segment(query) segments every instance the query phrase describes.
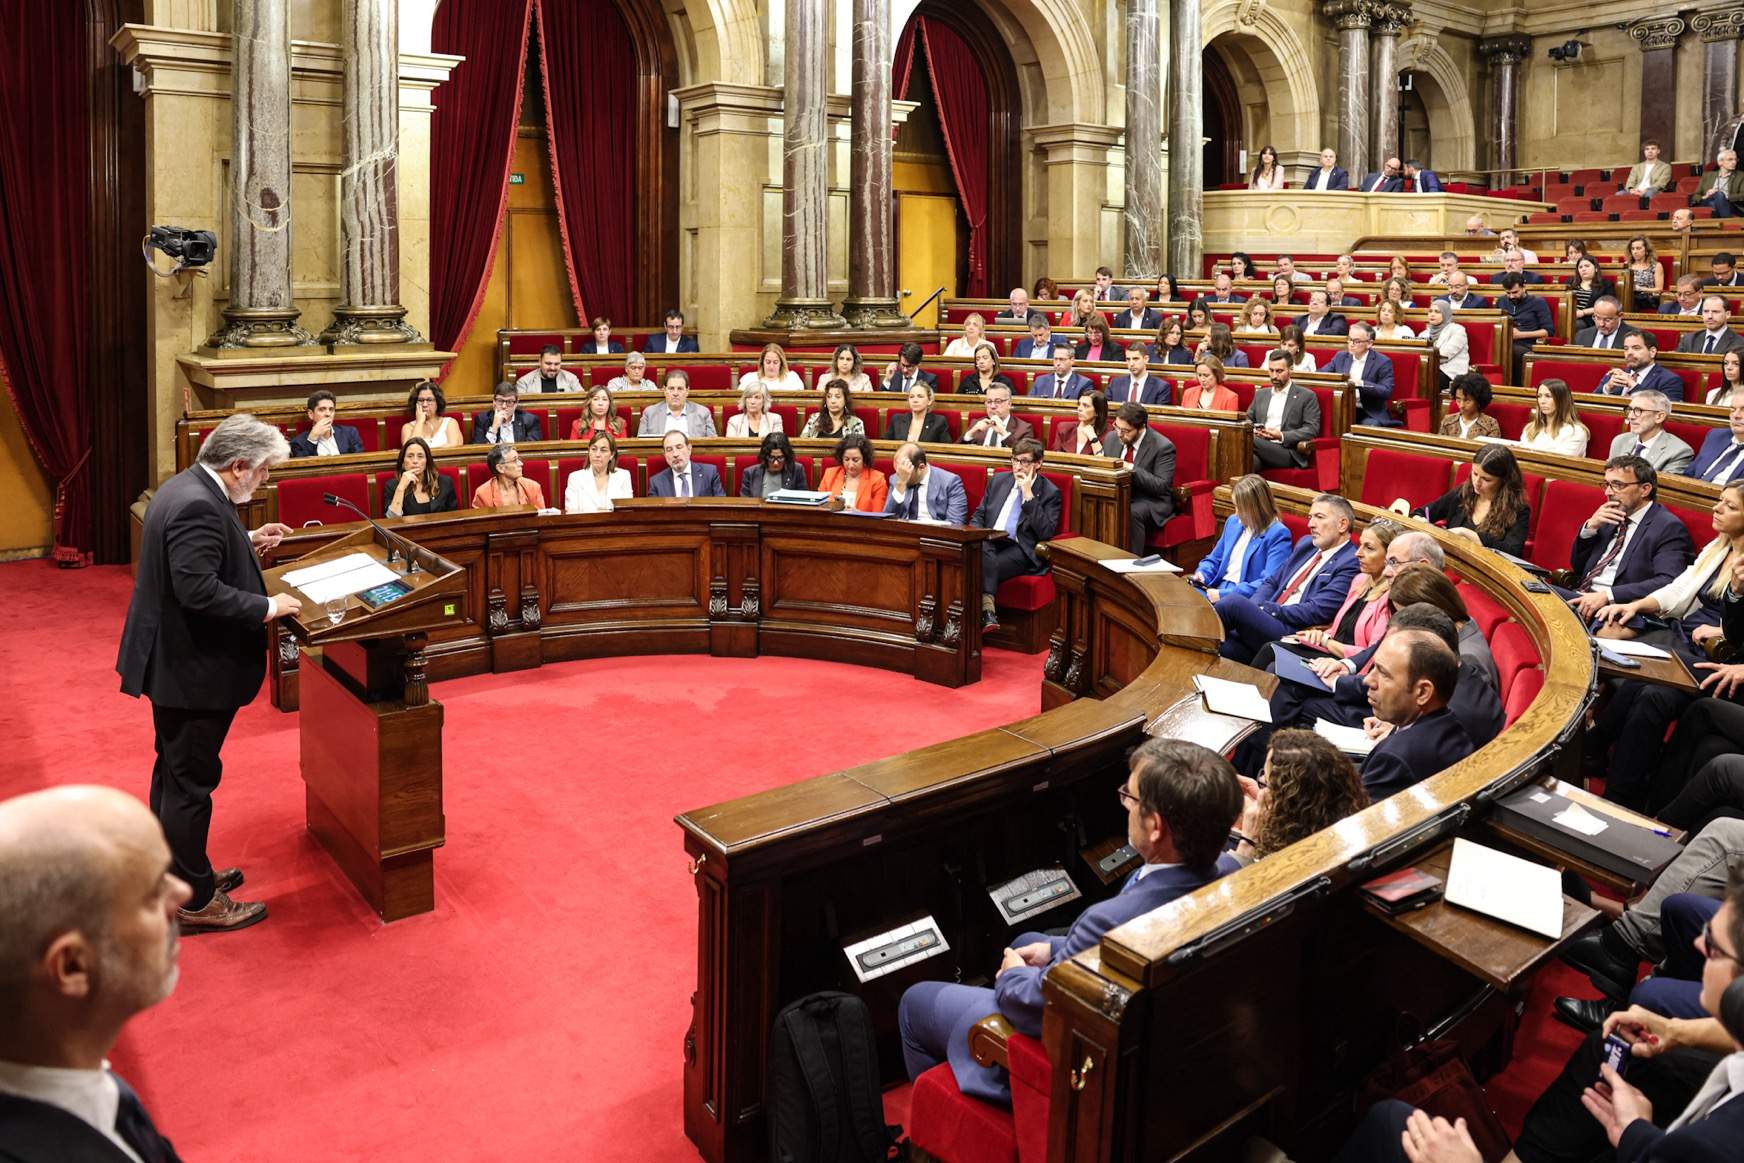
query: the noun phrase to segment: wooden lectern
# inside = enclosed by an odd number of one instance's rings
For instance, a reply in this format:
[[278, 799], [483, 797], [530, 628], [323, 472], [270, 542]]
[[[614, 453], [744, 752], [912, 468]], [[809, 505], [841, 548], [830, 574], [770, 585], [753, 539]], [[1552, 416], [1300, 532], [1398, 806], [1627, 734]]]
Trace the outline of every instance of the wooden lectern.
[[[466, 572], [460, 567], [378, 527], [369, 525], [301, 558], [265, 571], [268, 593], [290, 593], [303, 603], [300, 614], [287, 620], [302, 649], [300, 723], [301, 774], [306, 788], [306, 824], [382, 919], [391, 921], [434, 909], [432, 851], [444, 843], [442, 792], [442, 706], [429, 698], [423, 652], [429, 630], [464, 619]], [[333, 621], [325, 604], [286, 580], [286, 575], [359, 554], [392, 571], [407, 591], [373, 605], [356, 594], [345, 598], [342, 617]], [[313, 590], [321, 583], [301, 577]]]

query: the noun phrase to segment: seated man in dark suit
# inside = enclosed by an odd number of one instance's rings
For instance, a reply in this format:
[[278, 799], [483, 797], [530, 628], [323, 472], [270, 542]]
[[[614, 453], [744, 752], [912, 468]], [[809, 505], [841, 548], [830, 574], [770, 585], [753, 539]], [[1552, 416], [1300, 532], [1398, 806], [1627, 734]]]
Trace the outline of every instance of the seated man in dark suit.
[[1744, 214], [1744, 174], [1737, 169], [1738, 156], [1732, 148], [1720, 150], [1716, 158], [1716, 168], [1703, 174], [1691, 202], [1697, 205], [1705, 205], [1713, 209], [1716, 218], [1728, 218]]
[[1673, 402], [1682, 401], [1685, 386], [1681, 377], [1656, 363], [1657, 339], [1653, 333], [1636, 331], [1622, 340], [1624, 365], [1609, 372], [1597, 388], [1598, 394], [1617, 396], [1648, 390], [1662, 393]]
[[1084, 910], [1063, 937], [1026, 932], [1006, 950], [991, 989], [932, 981], [911, 985], [901, 999], [898, 1020], [907, 1072], [911, 1079], [948, 1060], [961, 1093], [990, 1102], [1010, 1105], [1010, 1087], [1004, 1068], [979, 1066], [969, 1051], [968, 1030], [982, 1019], [999, 1012], [1026, 1036], [1040, 1037], [1043, 1011], [1042, 979], [1053, 966], [1096, 947], [1107, 932], [1236, 869], [1237, 863], [1223, 848], [1243, 805], [1242, 791], [1234, 769], [1218, 754], [1187, 741], [1160, 738], [1148, 740], [1132, 752], [1128, 777], [1118, 792], [1127, 812], [1127, 840], [1145, 861], [1114, 896]]
[[1311, 503], [1308, 520], [1309, 534], [1300, 540], [1278, 570], [1259, 585], [1249, 597], [1223, 593], [1214, 605], [1226, 634], [1218, 652], [1224, 656], [1246, 664], [1264, 646], [1298, 630], [1328, 624], [1344, 601], [1358, 567], [1355, 547], [1350, 537], [1356, 515], [1349, 502], [1337, 494], [1321, 493]]
[[1646, 459], [1634, 456], [1620, 456], [1606, 461], [1604, 480], [1606, 501], [1583, 523], [1571, 547], [1570, 564], [1574, 587], [1557, 590], [1583, 619], [1592, 619], [1604, 605], [1634, 602], [1674, 579], [1694, 558], [1693, 540], [1684, 522], [1657, 501], [1657, 473]]
[[1116, 329], [1135, 329], [1153, 332], [1161, 325], [1162, 317], [1158, 311], [1147, 308], [1148, 291], [1141, 287], [1133, 287], [1128, 290], [1128, 307], [1114, 316], [1112, 326]]
[[1033, 310], [1026, 321], [1030, 331], [1030, 337], [1020, 341], [1013, 347], [1013, 359], [1048, 359], [1055, 351], [1063, 349], [1071, 352], [1072, 346], [1069, 341], [1053, 337], [1047, 315]]
[[1701, 313], [1702, 291], [1703, 282], [1698, 276], [1691, 274], [1683, 274], [1674, 283], [1674, 296], [1659, 306], [1657, 314], [1687, 317], [1699, 317]]
[[1744, 347], [1744, 338], [1729, 328], [1729, 308], [1725, 299], [1719, 295], [1709, 295], [1704, 298], [1701, 307], [1704, 330], [1685, 333], [1679, 340], [1676, 350], [1680, 353], [1722, 355]]
[[1440, 301], [1447, 303], [1452, 310], [1480, 310], [1488, 307], [1488, 302], [1484, 297], [1472, 292], [1470, 276], [1466, 272], [1455, 270], [1447, 277], [1448, 294], [1438, 297]]
[[1620, 301], [1611, 296], [1603, 296], [1595, 301], [1592, 311], [1592, 325], [1577, 332], [1572, 345], [1602, 349], [1622, 349], [1624, 338], [1640, 330], [1622, 321]]
[[1127, 375], [1114, 378], [1108, 385], [1106, 396], [1108, 405], [1117, 405], [1132, 401], [1146, 405], [1166, 405], [1172, 402], [1172, 382], [1160, 376], [1153, 377], [1148, 374], [1148, 362], [1144, 346], [1136, 343], [1125, 352]]
[[1723, 484], [1744, 477], [1744, 391], [1736, 391], [1727, 401], [1730, 411], [1728, 428], [1715, 430], [1709, 434], [1684, 475], [1715, 484]]
[[1718, 287], [1727, 288], [1744, 286], [1744, 272], [1737, 271], [1735, 257], [1732, 253], [1723, 251], [1714, 254], [1710, 260], [1711, 276], [1702, 282], [1703, 287]]
[[683, 431], [675, 429], [666, 433], [663, 442], [663, 455], [668, 468], [649, 478], [648, 495], [652, 497], [687, 498], [699, 496], [726, 496], [718, 471], [711, 465], [703, 463], [692, 463], [690, 438]]
[[308, 429], [290, 439], [290, 455], [294, 458], [359, 453], [364, 451], [360, 435], [354, 426], [335, 424], [336, 398], [332, 392], [322, 389], [310, 394], [307, 403]]
[[1469, 755], [1476, 748], [1465, 730], [1447, 708], [1459, 679], [1459, 657], [1441, 638], [1425, 630], [1407, 629], [1388, 633], [1375, 653], [1365, 682], [1376, 721], [1370, 734], [1387, 733], [1361, 765], [1363, 784], [1374, 802], [1432, 776]]
[[1404, 164], [1403, 171], [1405, 176], [1415, 183], [1415, 193], [1436, 193], [1443, 192], [1443, 185], [1438, 175], [1433, 171], [1426, 168], [1416, 159], [1407, 159]]
[[1544, 278], [1538, 272], [1528, 269], [1524, 250], [1512, 249], [1503, 254], [1502, 261], [1505, 279], [1507, 274], [1518, 274], [1526, 285], [1539, 285], [1544, 283]]
[[1328, 277], [1325, 285], [1330, 308], [1362, 306], [1362, 300], [1354, 296], [1346, 294], [1344, 281], [1341, 277], [1334, 275]]
[[1310, 291], [1309, 303], [1306, 313], [1294, 321], [1301, 329], [1305, 338], [1333, 336], [1343, 336], [1349, 333], [1349, 323], [1344, 315], [1332, 311], [1328, 293], [1324, 290]]
[[1033, 438], [1017, 442], [1012, 451], [1012, 472], [993, 474], [969, 524], [975, 527], [1000, 530], [1004, 535], [983, 542], [983, 629], [998, 628], [995, 595], [1000, 584], [1008, 577], [1046, 572], [1049, 566], [1036, 555], [1036, 544], [1051, 540], [1059, 531], [1063, 510], [1063, 499], [1059, 489], [1039, 473], [1046, 448]]
[[1034, 427], [1026, 420], [1012, 414], [1012, 390], [1006, 383], [996, 383], [988, 388], [983, 397], [985, 415], [967, 426], [962, 438], [963, 443], [991, 447], [1011, 448], [1024, 439], [1035, 437]]
[[885, 509], [886, 513], [906, 519], [929, 519], [959, 526], [964, 524], [968, 513], [966, 493], [960, 477], [945, 469], [930, 465], [925, 451], [917, 442], [906, 442], [895, 451]]
[[1150, 427], [1143, 405], [1129, 401], [1120, 405], [1104, 444], [1104, 454], [1120, 460], [1134, 472], [1130, 491], [1128, 548], [1142, 556], [1151, 535], [1161, 529], [1174, 514], [1175, 447], [1168, 438]]
[[1255, 429], [1253, 463], [1256, 472], [1269, 468], [1304, 468], [1308, 462], [1308, 454], [1298, 450], [1298, 444], [1317, 438], [1321, 433], [1322, 417], [1318, 398], [1313, 391], [1293, 383], [1289, 356], [1275, 349], [1265, 359], [1271, 387], [1259, 389], [1247, 413]]
[[173, 1163], [178, 1157], [152, 1123], [136, 1093], [108, 1067], [107, 1058], [130, 1018], [169, 996], [178, 979], [176, 913], [190, 898], [190, 886], [169, 871], [172, 857], [158, 822], [144, 804], [112, 788], [65, 785], [0, 802], [0, 949], [5, 950], [0, 984], [0, 1096], [0, 1156], [21, 1163], [141, 1159]]
[[1311, 172], [1304, 184], [1304, 190], [1327, 192], [1349, 192], [1350, 188], [1349, 176], [1346, 170], [1336, 164], [1336, 151], [1328, 147], [1320, 152], [1320, 166]]
[[898, 358], [894, 365], [887, 369], [879, 390], [898, 393], [905, 395], [917, 386], [926, 385], [935, 395], [939, 390], [936, 374], [923, 370], [920, 366], [925, 353], [918, 343], [907, 342], [899, 349]]
[[1401, 164], [1397, 158], [1388, 157], [1380, 172], [1367, 174], [1358, 188], [1360, 192], [1371, 193], [1394, 193], [1403, 191], [1403, 180], [1401, 174]]
[[[1553, 327], [1553, 320], [1549, 307], [1543, 298], [1527, 294], [1526, 281], [1518, 272], [1509, 272], [1500, 279], [1505, 295], [1496, 301], [1495, 307], [1512, 317], [1513, 333], [1511, 375], [1519, 376], [1524, 354], [1533, 349], [1537, 342], [1549, 338]], [[1516, 378], [1513, 382], [1523, 382]]]
[[683, 335], [685, 320], [683, 313], [676, 308], [668, 308], [663, 319], [664, 329], [662, 333], [649, 335], [646, 339], [642, 350], [649, 354], [664, 354], [695, 353], [700, 350], [696, 338]]
[[1094, 385], [1089, 379], [1075, 371], [1075, 357], [1071, 346], [1055, 346], [1052, 352], [1053, 371], [1037, 376], [1032, 380], [1028, 395], [1032, 397], [1068, 399], [1076, 399], [1084, 392], [1092, 389]]
[[1234, 293], [1232, 279], [1228, 271], [1220, 268], [1214, 276], [1214, 288], [1212, 293], [1205, 297], [1208, 302], [1213, 303], [1236, 304], [1246, 302], [1245, 297]]
[[1031, 314], [1029, 294], [1023, 287], [1012, 288], [1009, 295], [1007, 308], [996, 315], [994, 321], [998, 323], [1010, 323], [1027, 324]]
[[1395, 384], [1395, 372], [1391, 361], [1385, 354], [1372, 351], [1374, 328], [1363, 320], [1350, 326], [1346, 350], [1335, 355], [1319, 370], [1340, 376], [1355, 387], [1358, 395], [1357, 423], [1399, 428], [1403, 422], [1392, 417], [1388, 410]]
[[506, 381], [497, 385], [493, 392], [493, 404], [491, 409], [479, 411], [473, 417], [470, 443], [477, 444], [517, 443], [543, 440], [542, 425], [537, 417], [518, 407], [518, 391], [514, 383]]

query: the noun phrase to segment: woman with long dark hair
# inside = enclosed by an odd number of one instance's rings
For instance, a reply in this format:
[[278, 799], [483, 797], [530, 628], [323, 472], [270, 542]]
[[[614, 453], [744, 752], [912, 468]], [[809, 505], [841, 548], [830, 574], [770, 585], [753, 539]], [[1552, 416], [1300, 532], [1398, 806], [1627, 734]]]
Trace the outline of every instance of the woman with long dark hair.
[[1506, 445], [1486, 444], [1475, 453], [1469, 477], [1454, 489], [1410, 514], [1445, 527], [1448, 531], [1479, 541], [1483, 546], [1518, 557], [1524, 554], [1531, 515], [1518, 462]]
[[1283, 169], [1279, 163], [1277, 151], [1269, 144], [1260, 149], [1258, 163], [1250, 177], [1249, 188], [1255, 190], [1282, 190], [1285, 186], [1285, 177]]

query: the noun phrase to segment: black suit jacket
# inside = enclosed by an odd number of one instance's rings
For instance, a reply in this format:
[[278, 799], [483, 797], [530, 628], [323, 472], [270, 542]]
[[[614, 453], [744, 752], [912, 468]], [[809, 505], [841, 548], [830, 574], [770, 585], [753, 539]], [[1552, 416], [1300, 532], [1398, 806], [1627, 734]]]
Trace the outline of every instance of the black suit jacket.
[[591, 337], [576, 349], [577, 354], [622, 354], [626, 351], [623, 343], [616, 339], [609, 339], [605, 351], [599, 350], [597, 342]]
[[267, 635], [264, 621], [270, 605], [253, 547], [230, 499], [206, 469], [197, 464], [176, 475], [159, 488], [146, 509], [134, 587], [116, 663], [123, 693], [146, 696], [159, 706], [223, 711], [250, 703], [264, 679]]
[[[1501, 732], [1505, 723], [1505, 712], [1498, 693], [1485, 672], [1466, 655], [1462, 654], [1459, 661], [1459, 677], [1446, 709], [1464, 729], [1474, 748], [1485, 746]], [[1371, 712], [1362, 674], [1351, 674], [1337, 679], [1334, 689], [1334, 702], [1353, 710], [1346, 718], [1346, 725], [1359, 725]], [[1360, 669], [1369, 662], [1378, 647], [1378, 643], [1349, 657]]]
[[[339, 454], [361, 453], [365, 451], [359, 433], [354, 426], [336, 424], [332, 427]], [[308, 437], [308, 431], [306, 430], [289, 439], [292, 458], [313, 457], [318, 455], [316, 445]]]
[[1138, 318], [1134, 320], [1132, 312], [1129, 308], [1114, 316], [1112, 326], [1118, 329], [1138, 329], [1153, 331], [1161, 325], [1162, 317], [1158, 311], [1147, 307]]
[[[760, 498], [765, 468], [760, 464], [754, 464], [742, 472], [739, 494], [745, 498]], [[782, 473], [782, 488], [804, 490], [810, 487], [803, 468], [797, 463], [790, 462], [784, 465]]]
[[[897, 374], [879, 386], [878, 390], [883, 391], [905, 394], [911, 389], [911, 385], [899, 368]], [[940, 390], [936, 374], [918, 368], [915, 375], [921, 383], [928, 385], [936, 393]]]
[[[665, 350], [665, 332], [661, 331], [649, 335], [644, 341], [643, 352], [649, 354], [669, 354]], [[680, 338], [677, 352], [670, 354], [692, 353], [699, 352], [698, 342], [694, 336], [685, 335]]]
[[[514, 442], [520, 443], [543, 440], [542, 426], [538, 418], [525, 410], [517, 409], [513, 419]], [[475, 413], [472, 424], [471, 443], [478, 444], [488, 443], [488, 435], [492, 421], [492, 409], [488, 409]]]
[[[1706, 329], [1687, 333], [1680, 337], [1676, 350], [1681, 353], [1703, 353], [1707, 338]], [[1712, 354], [1721, 355], [1744, 347], [1744, 337], [1727, 327], [1718, 338]]]
[[[1037, 543], [1051, 540], [1058, 534], [1063, 510], [1062, 493], [1044, 476], [1037, 476], [1031, 500], [1022, 504], [1015, 540], [1033, 568], [1042, 565], [1035, 552]], [[969, 525], [981, 528], [993, 528], [1014, 486], [1014, 474], [1008, 471], [996, 472], [990, 477], [981, 502], [970, 518]]]
[[1408, 727], [1396, 730], [1380, 743], [1365, 760], [1361, 769], [1363, 783], [1372, 800], [1378, 801], [1428, 778], [1469, 755], [1475, 748], [1467, 732], [1447, 709], [1443, 708], [1422, 717]]
[[[1660, 504], [1654, 503], [1646, 512], [1622, 556], [1611, 587], [1613, 601], [1619, 603], [1636, 601], [1668, 582], [1687, 567], [1694, 558], [1693, 540], [1685, 523]], [[1615, 534], [1616, 526], [1604, 526], [1592, 537], [1575, 536], [1571, 549], [1572, 585], [1580, 582], [1591, 566], [1601, 560]]]
[[[89, 1124], [59, 1107], [9, 1095], [0, 1095], [0, 1163], [130, 1163], [129, 1156]], [[166, 1163], [179, 1163], [179, 1156], [172, 1155]]]
[[[1403, 178], [1399, 176], [1383, 179], [1383, 175], [1377, 171], [1367, 174], [1357, 188], [1361, 192], [1373, 192], [1390, 193], [1403, 191]], [[1377, 179], [1381, 179], [1378, 189], [1374, 187]]]
[[1326, 183], [1324, 187], [1318, 185], [1322, 171], [1319, 166], [1315, 166], [1309, 173], [1303, 184], [1303, 188], [1319, 191], [1323, 188], [1327, 192], [1348, 192], [1350, 185], [1348, 172], [1342, 167], [1335, 165], [1326, 176]]
[[[1173, 488], [1175, 481], [1176, 449], [1171, 441], [1153, 428], [1148, 428], [1134, 456], [1130, 506], [1132, 510], [1142, 515], [1151, 523], [1166, 521], [1174, 512]], [[1104, 454], [1114, 459], [1124, 459], [1125, 448], [1117, 432], [1111, 429], [1105, 438]]]
[[[1737, 1157], [1738, 1145], [1744, 1138], [1744, 1098], [1734, 1097], [1713, 1110], [1708, 1116], [1669, 1133], [1645, 1119], [1637, 1119], [1624, 1129], [1616, 1149], [1616, 1163], [1720, 1163]], [[1682, 1113], [1669, 1110], [1655, 1113], [1667, 1125]]]
[[905, 411], [891, 415], [888, 421], [884, 439], [900, 441], [913, 440], [925, 443], [951, 443], [952, 439], [945, 416], [935, 413], [929, 413], [918, 435], [911, 434], [913, 414]]

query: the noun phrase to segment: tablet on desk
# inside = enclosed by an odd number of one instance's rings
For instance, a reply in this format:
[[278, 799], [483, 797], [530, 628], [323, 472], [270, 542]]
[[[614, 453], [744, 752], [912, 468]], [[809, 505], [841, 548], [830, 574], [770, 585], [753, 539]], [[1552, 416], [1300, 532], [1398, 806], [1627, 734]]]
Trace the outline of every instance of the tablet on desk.
[[377, 609], [412, 592], [411, 587], [402, 581], [397, 580], [378, 585], [360, 592], [356, 595], [358, 599], [371, 609]]

